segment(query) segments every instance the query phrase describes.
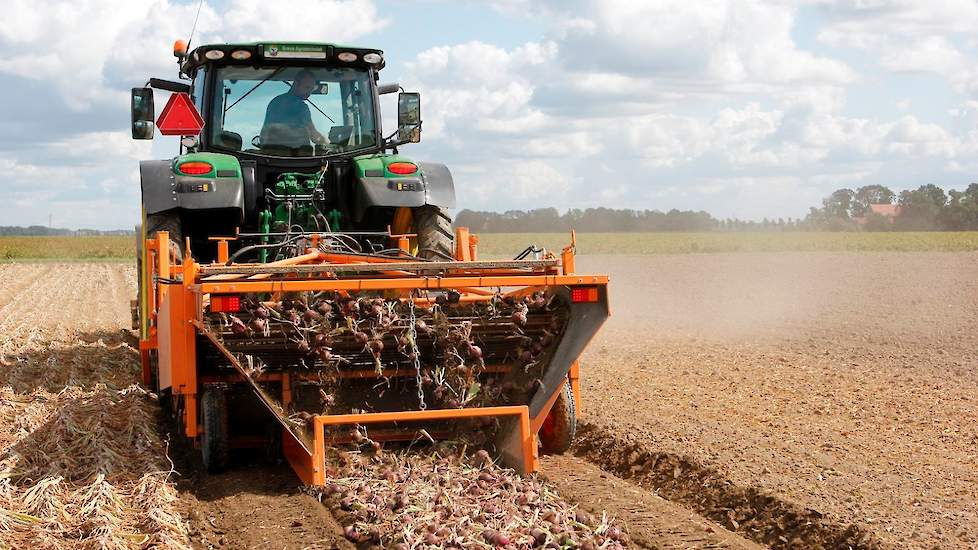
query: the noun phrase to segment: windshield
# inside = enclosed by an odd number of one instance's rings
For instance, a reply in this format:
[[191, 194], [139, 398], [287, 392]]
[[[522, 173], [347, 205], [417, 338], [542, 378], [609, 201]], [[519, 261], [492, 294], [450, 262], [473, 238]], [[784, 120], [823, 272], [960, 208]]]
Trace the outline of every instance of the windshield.
[[264, 68], [231, 66], [218, 69], [210, 128], [210, 140], [214, 147], [280, 157], [305, 157], [331, 154], [367, 148], [376, 145], [374, 106], [369, 86], [369, 73], [364, 69], [310, 67], [278, 67]]

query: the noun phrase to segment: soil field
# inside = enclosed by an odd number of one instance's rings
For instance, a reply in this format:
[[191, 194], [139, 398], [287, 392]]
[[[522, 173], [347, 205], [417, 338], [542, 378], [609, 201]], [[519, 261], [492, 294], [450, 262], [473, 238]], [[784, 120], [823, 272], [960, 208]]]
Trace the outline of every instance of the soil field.
[[585, 428], [578, 454], [740, 533], [770, 545], [787, 547], [816, 540], [832, 548], [842, 543], [881, 544], [902, 548], [978, 547], [978, 317], [978, 254], [737, 254], [591, 257], [579, 259], [578, 272], [611, 272], [613, 316], [583, 357]]
[[[978, 331], [978, 253], [820, 253], [611, 256], [579, 257], [577, 271], [611, 273], [613, 316], [583, 357], [584, 411], [574, 455], [544, 458], [542, 479], [564, 498], [599, 518], [603, 512], [628, 531], [633, 548], [978, 547], [978, 408]], [[346, 547], [339, 524], [315, 496], [302, 492], [288, 467], [260, 460], [239, 461], [229, 474], [206, 477], [195, 467], [193, 451], [171, 442], [155, 421], [156, 401], [131, 384], [138, 378], [138, 358], [126, 331], [135, 270], [125, 264], [0, 264], [0, 432], [9, 434], [0, 439], [0, 547], [67, 547], [323, 548]]]

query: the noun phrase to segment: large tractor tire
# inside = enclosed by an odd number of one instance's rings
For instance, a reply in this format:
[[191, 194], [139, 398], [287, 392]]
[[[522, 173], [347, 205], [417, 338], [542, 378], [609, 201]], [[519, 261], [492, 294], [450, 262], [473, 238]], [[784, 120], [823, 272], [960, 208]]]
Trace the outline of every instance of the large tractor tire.
[[229, 455], [227, 404], [226, 390], [220, 388], [210, 387], [204, 390], [200, 400], [203, 429], [201, 447], [203, 463], [207, 472], [212, 473], [222, 472], [227, 466]]
[[145, 220], [145, 233], [147, 239], [153, 239], [159, 231], [167, 231], [169, 236], [170, 244], [170, 256], [171, 262], [182, 262], [184, 251], [183, 235], [179, 213], [174, 211], [170, 211], [153, 214], [147, 214]]
[[421, 258], [435, 260], [450, 260], [454, 258], [454, 233], [452, 229], [452, 219], [446, 211], [439, 207], [430, 205], [420, 207], [413, 210], [414, 229], [417, 235], [418, 251], [417, 255]]
[[549, 454], [562, 454], [571, 448], [576, 432], [576, 411], [575, 402], [570, 382], [567, 381], [560, 392], [538, 434], [543, 451]]

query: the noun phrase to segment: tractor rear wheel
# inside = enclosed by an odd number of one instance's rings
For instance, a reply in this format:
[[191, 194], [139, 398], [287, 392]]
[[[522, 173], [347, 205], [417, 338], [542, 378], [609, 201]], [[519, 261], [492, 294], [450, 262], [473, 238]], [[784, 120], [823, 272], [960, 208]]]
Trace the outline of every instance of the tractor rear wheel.
[[550, 454], [562, 454], [571, 448], [576, 432], [576, 407], [570, 381], [566, 381], [538, 433], [543, 451]]
[[454, 233], [452, 229], [452, 220], [449, 214], [440, 207], [428, 205], [413, 209], [414, 228], [417, 235], [418, 251], [418, 256], [425, 259], [438, 260], [450, 260], [454, 258]]
[[[155, 239], [158, 232], [167, 231], [169, 236], [170, 260], [171, 264], [181, 263], [183, 259], [183, 240], [180, 220], [178, 212], [164, 212], [153, 214], [145, 214], [145, 224], [138, 226], [137, 237], [137, 297], [141, 305], [144, 298], [143, 292], [148, 290], [151, 286], [144, 281], [143, 263], [144, 257], [143, 249], [144, 243], [142, 239]], [[142, 308], [137, 303], [137, 320]]]
[[206, 470], [210, 473], [216, 473], [224, 470], [227, 466], [229, 455], [227, 401], [225, 389], [211, 387], [204, 390], [200, 401], [202, 412], [203, 433], [201, 447], [203, 462]]
[[167, 231], [169, 236], [170, 244], [170, 258], [171, 262], [182, 262], [184, 251], [183, 235], [179, 213], [175, 211], [169, 211], [146, 215], [145, 232], [147, 240], [155, 238], [156, 234], [161, 231]]

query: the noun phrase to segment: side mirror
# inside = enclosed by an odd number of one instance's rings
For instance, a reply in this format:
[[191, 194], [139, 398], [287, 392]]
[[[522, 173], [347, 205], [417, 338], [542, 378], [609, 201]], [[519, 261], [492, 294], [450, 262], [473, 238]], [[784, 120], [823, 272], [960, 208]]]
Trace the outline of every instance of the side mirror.
[[153, 92], [151, 88], [133, 88], [131, 94], [131, 112], [132, 138], [139, 140], [153, 140], [155, 128], [154, 121], [155, 112]]
[[420, 142], [421, 136], [420, 93], [409, 93], [403, 92], [398, 95], [398, 141], [405, 143], [409, 142], [414, 143]]

